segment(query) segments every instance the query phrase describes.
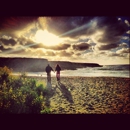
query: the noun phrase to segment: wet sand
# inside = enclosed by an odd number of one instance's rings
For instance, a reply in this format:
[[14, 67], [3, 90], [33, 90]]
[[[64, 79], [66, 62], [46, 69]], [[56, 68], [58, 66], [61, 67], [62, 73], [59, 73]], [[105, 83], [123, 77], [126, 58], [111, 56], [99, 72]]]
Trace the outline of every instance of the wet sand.
[[[121, 113], [126, 114], [130, 114], [130, 78], [122, 78], [102, 77], [61, 77], [61, 81], [59, 83], [57, 82], [55, 77], [52, 78], [50, 93], [46, 96], [46, 105], [51, 108], [50, 109], [52, 114], [119, 114]], [[46, 78], [40, 77], [34, 77], [39, 80], [46, 82]]]

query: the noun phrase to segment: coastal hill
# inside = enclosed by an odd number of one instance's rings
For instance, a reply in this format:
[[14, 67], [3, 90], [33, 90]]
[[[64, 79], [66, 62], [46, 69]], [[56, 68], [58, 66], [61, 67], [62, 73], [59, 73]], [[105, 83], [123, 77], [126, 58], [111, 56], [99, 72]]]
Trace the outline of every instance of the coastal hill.
[[55, 64], [60, 64], [60, 65], [62, 69], [62, 70], [66, 70], [66, 69], [70, 70], [74, 70], [78, 68], [91, 67], [103, 67], [96, 63], [77, 63], [65, 61], [48, 61], [47, 59], [39, 58], [18, 58], [4, 57], [0, 57], [0, 67], [2, 67], [6, 66], [13, 69], [13, 71], [18, 72], [36, 72], [45, 71], [45, 67], [46, 67], [48, 63], [54, 68], [57, 65]]
[[70, 70], [68, 69], [72, 70], [76, 70], [78, 68], [93, 67], [102, 67], [102, 66], [96, 63], [79, 63], [64, 61], [49, 61], [50, 64], [53, 68], [54, 66], [55, 68], [56, 64], [59, 64], [63, 70]]
[[0, 58], [0, 67], [2, 67], [6, 66], [13, 69], [13, 71], [18, 72], [36, 72], [45, 70], [45, 66], [48, 64], [48, 60], [47, 59], [29, 58], [2, 58], [4, 57]]

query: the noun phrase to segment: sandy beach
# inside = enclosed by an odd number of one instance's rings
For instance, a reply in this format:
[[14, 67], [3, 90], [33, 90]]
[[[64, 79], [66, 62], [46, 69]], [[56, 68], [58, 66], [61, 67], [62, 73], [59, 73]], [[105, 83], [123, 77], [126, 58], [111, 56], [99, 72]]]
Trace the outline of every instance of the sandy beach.
[[[57, 82], [55, 77], [52, 77], [51, 85], [52, 89], [51, 87], [49, 94], [46, 97], [46, 105], [51, 108], [50, 109], [52, 114], [121, 114], [119, 113], [126, 114], [130, 114], [130, 78], [100, 77], [61, 77], [61, 81], [59, 83]], [[37, 80], [46, 82], [46, 78], [40, 77], [33, 77]]]

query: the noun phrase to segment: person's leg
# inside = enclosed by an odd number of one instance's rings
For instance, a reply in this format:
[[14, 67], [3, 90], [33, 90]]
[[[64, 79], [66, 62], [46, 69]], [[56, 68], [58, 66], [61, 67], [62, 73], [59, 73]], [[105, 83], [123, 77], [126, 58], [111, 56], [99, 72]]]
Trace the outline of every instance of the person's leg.
[[58, 75], [56, 71], [56, 76], [58, 82], [58, 76], [57, 75]]
[[50, 75], [50, 84], [51, 82], [51, 73]]
[[50, 91], [51, 88], [51, 74], [49, 72], [47, 75], [47, 86]]
[[57, 77], [57, 81], [61, 80], [60, 79], [60, 74], [58, 72], [56, 76]]
[[50, 82], [51, 82], [51, 77], [50, 73], [47, 73], [47, 81]]
[[47, 82], [49, 82], [49, 76], [47, 72]]
[[51, 74], [49, 72], [49, 81], [51, 84]]
[[58, 75], [58, 80], [60, 80], [60, 72]]

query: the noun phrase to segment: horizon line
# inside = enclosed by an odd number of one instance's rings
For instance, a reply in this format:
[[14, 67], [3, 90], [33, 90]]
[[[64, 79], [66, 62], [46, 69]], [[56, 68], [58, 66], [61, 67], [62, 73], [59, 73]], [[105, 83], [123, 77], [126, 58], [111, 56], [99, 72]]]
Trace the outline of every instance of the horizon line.
[[78, 63], [88, 63], [92, 64], [90, 63], [94, 64], [98, 64], [102, 66], [105, 65], [130, 65], [130, 63], [126, 63], [122, 64], [124, 63], [112, 64], [113, 63], [109, 64], [102, 64], [93, 62], [89, 62], [77, 61], [63, 60], [49, 60], [45, 58], [39, 57], [1, 57], [0, 55], [0, 58], [26, 58], [39, 59], [44, 59], [48, 61], [49, 62], [54, 61], [61, 62], [65, 62]]

